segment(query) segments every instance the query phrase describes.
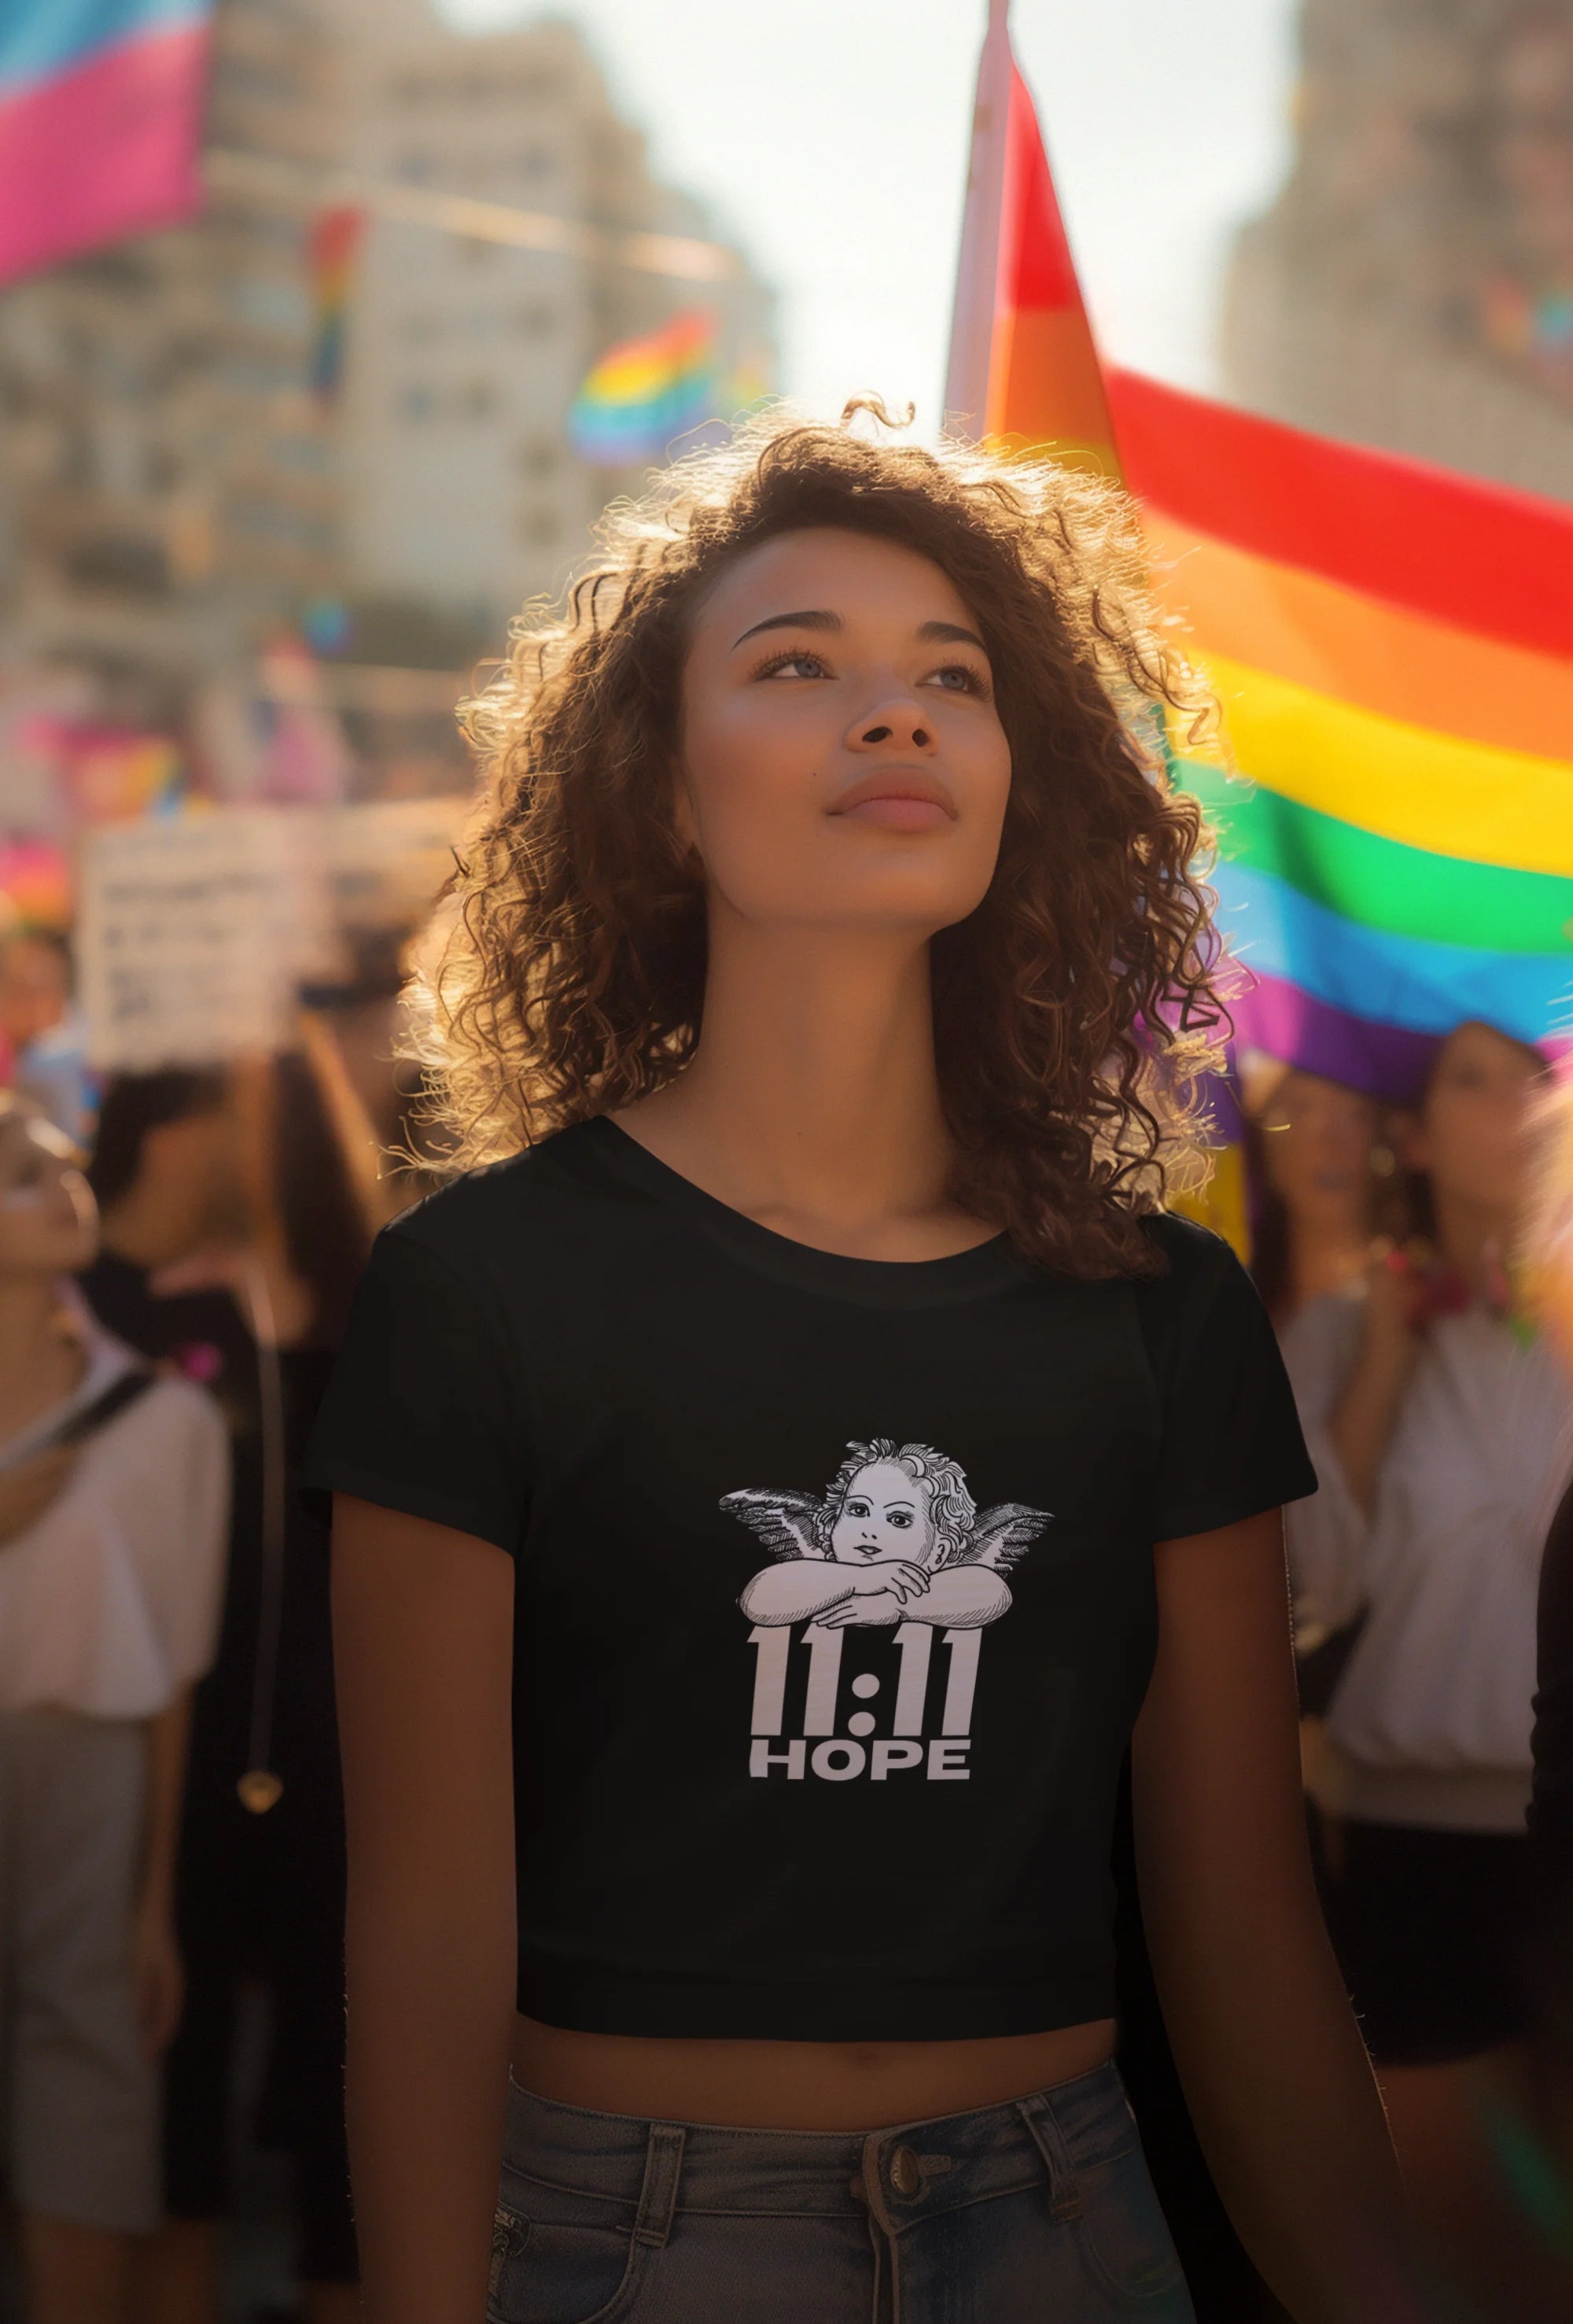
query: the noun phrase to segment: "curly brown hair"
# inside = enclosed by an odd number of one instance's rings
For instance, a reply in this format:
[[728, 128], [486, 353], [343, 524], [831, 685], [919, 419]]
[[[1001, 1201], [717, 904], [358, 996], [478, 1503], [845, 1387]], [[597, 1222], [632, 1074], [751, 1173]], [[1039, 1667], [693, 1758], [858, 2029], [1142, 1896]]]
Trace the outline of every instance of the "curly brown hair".
[[905, 545], [945, 572], [984, 635], [1014, 765], [998, 864], [980, 908], [933, 940], [933, 989], [941, 1093], [956, 1145], [953, 1197], [974, 1215], [998, 1222], [1027, 1259], [1081, 1277], [1153, 1272], [1160, 1263], [1139, 1220], [1197, 1167], [1202, 1143], [1196, 1075], [1212, 1063], [1221, 1023], [1209, 892], [1195, 875], [1202, 813], [1166, 776], [1165, 719], [1194, 740], [1211, 714], [1208, 696], [1153, 610], [1135, 512], [1118, 488], [1042, 458], [890, 440], [884, 408], [859, 399], [833, 427], [768, 413], [655, 477], [643, 499], [614, 504], [599, 527], [600, 553], [557, 608], [527, 608], [501, 670], [461, 714], [489, 780], [448, 890], [446, 945], [417, 996], [435, 1105], [458, 1169], [496, 1159], [575, 1121], [622, 1108], [679, 1074], [699, 1038], [707, 961], [704, 873], [676, 835], [673, 809], [684, 669], [695, 610], [724, 566], [770, 538], [811, 526], [846, 529]]

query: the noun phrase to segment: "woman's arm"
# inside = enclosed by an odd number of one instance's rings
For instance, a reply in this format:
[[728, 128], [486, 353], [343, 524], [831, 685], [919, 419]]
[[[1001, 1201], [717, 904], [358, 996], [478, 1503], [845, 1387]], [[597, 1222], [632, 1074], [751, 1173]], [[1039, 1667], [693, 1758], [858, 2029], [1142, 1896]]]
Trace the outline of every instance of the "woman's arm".
[[1332, 1413], [1328, 1433], [1349, 1492], [1360, 1511], [1368, 1517], [1374, 1513], [1381, 1467], [1394, 1432], [1420, 1342], [1415, 1323], [1417, 1292], [1412, 1275], [1389, 1254], [1376, 1258], [1368, 1270], [1361, 1337], [1355, 1363]]
[[366, 2324], [480, 2324], [484, 2313], [506, 2107], [507, 2070], [517, 1984], [511, 1719], [513, 1567], [503, 1551], [465, 1533], [336, 1495], [332, 1562], [335, 1647], [347, 1831], [347, 2115]]
[[779, 1626], [811, 1619], [854, 1598], [869, 1599], [892, 1592], [897, 1604], [927, 1590], [929, 1578], [921, 1567], [906, 1562], [885, 1561], [860, 1567], [819, 1559], [793, 1559], [764, 1568], [751, 1578], [739, 1600], [741, 1610], [751, 1621], [767, 1626]]
[[178, 2026], [183, 2000], [183, 1972], [175, 1932], [175, 1888], [190, 1720], [191, 1688], [184, 1685], [163, 1711], [148, 1720], [142, 1864], [133, 1931], [133, 1974], [138, 2017], [146, 2053], [156, 2058], [167, 2045]]
[[1409, 2293], [1401, 2184], [1375, 2082], [1324, 1929], [1307, 1850], [1281, 1522], [1278, 1512], [1157, 1546], [1155, 1556], [1161, 1630], [1156, 1665], [1132, 1743], [1136, 1834], [1142, 1911], [1169, 2036], [1201, 2143], [1233, 2221], [1262, 2273], [1299, 2324], [1396, 2324], [1421, 2313]]

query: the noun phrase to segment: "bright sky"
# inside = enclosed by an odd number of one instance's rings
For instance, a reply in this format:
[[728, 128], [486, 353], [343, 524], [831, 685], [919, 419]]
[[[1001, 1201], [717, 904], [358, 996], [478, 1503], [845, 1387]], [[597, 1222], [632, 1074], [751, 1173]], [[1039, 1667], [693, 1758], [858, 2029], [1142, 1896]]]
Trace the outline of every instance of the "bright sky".
[[[830, 411], [858, 386], [917, 403], [922, 421], [938, 417], [983, 0], [780, 0], [772, 7], [724, 0], [561, 0], [547, 9], [520, 0], [437, 0], [454, 23], [483, 30], [565, 15], [580, 23], [603, 60], [620, 106], [649, 133], [657, 170], [708, 202], [777, 290], [784, 390]], [[1016, 52], [1034, 89], [1087, 295], [1105, 347], [1124, 363], [1200, 389], [1216, 386], [1212, 344], [1222, 266], [1233, 228], [1273, 194], [1288, 164], [1296, 0], [1014, 0]]]

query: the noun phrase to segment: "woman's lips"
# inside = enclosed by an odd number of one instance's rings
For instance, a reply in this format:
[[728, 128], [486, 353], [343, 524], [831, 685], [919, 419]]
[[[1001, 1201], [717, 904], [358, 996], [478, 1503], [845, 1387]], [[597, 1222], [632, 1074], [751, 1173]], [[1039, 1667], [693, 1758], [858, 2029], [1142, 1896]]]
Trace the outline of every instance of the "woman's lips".
[[915, 833], [932, 830], [956, 819], [957, 812], [952, 795], [940, 779], [925, 774], [890, 770], [867, 776], [845, 789], [827, 810], [831, 815], [892, 831]]

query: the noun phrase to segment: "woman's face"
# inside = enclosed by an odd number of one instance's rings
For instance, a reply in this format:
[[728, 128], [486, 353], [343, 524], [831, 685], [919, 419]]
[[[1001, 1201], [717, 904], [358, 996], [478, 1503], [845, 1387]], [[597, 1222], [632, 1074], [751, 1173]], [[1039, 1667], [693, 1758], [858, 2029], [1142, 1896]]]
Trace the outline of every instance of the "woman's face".
[[1517, 1209], [1524, 1190], [1527, 1159], [1523, 1132], [1528, 1104], [1541, 1074], [1532, 1053], [1483, 1025], [1466, 1025], [1451, 1034], [1440, 1053], [1410, 1151], [1411, 1161], [1429, 1174], [1436, 1193], [1493, 1213], [1510, 1214]]
[[77, 1271], [91, 1262], [97, 1244], [97, 1216], [93, 1196], [66, 1140], [42, 1118], [15, 1113], [0, 1120], [0, 1277], [50, 1276]]
[[1370, 1231], [1372, 1149], [1376, 1131], [1376, 1109], [1372, 1101], [1339, 1084], [1296, 1069], [1287, 1073], [1261, 1118], [1265, 1176], [1297, 1224], [1332, 1233], [1361, 1236]]
[[974, 618], [940, 568], [907, 549], [852, 532], [820, 528], [777, 536], [727, 568], [697, 613], [685, 683], [676, 822], [702, 859], [713, 900], [748, 922], [927, 936], [966, 917], [981, 900], [994, 872], [1011, 777], [1010, 750], [996, 709], [989, 662]]
[[832, 1554], [836, 1562], [864, 1563], [895, 1558], [926, 1566], [936, 1543], [930, 1510], [932, 1485], [915, 1479], [897, 1462], [886, 1461], [869, 1463], [851, 1480], [831, 1532]]

